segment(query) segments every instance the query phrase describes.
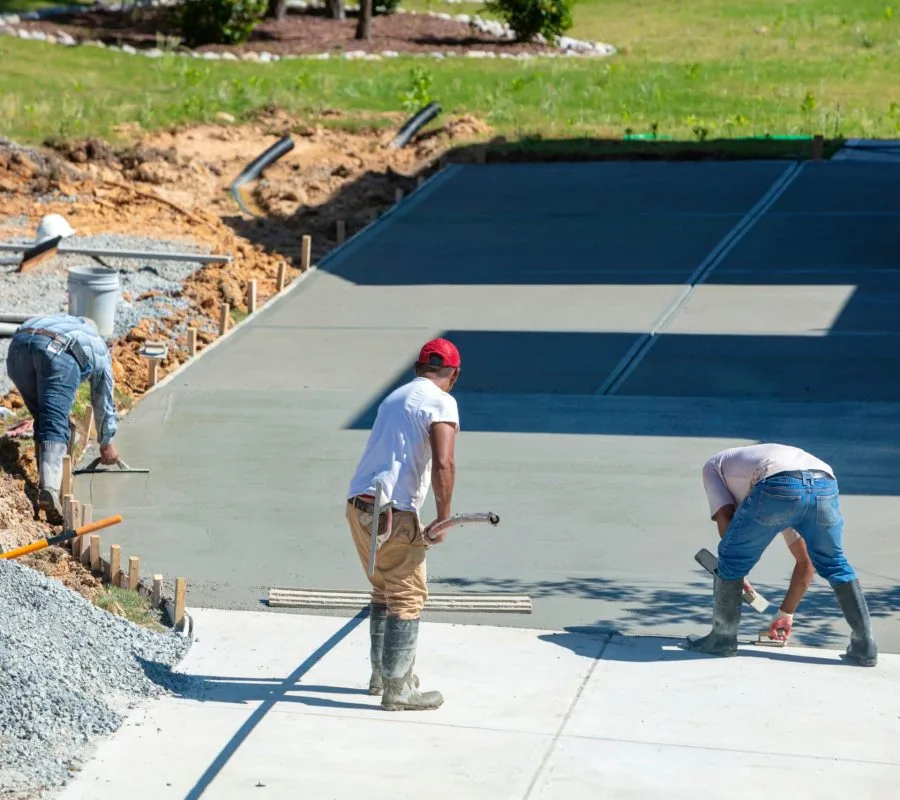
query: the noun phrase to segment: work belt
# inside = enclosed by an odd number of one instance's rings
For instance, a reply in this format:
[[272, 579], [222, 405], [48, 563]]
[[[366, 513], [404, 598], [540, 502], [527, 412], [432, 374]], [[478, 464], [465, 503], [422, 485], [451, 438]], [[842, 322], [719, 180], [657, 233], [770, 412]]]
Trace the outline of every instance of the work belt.
[[784, 476], [796, 478], [802, 478], [806, 475], [809, 475], [815, 478], [826, 478], [831, 479], [832, 477], [829, 473], [819, 470], [800, 470], [796, 471], [784, 471], [767, 477], [771, 478], [780, 476]]
[[27, 334], [45, 336], [51, 339], [51, 344], [48, 348], [48, 350], [55, 345], [57, 352], [67, 352], [74, 357], [82, 370], [86, 369], [90, 363], [82, 347], [74, 338], [69, 335], [56, 332], [46, 329], [37, 329], [29, 328], [16, 331], [16, 334]]
[[374, 498], [370, 501], [364, 500], [359, 496], [355, 496], [348, 501], [356, 508], [363, 511], [371, 513], [374, 511]]

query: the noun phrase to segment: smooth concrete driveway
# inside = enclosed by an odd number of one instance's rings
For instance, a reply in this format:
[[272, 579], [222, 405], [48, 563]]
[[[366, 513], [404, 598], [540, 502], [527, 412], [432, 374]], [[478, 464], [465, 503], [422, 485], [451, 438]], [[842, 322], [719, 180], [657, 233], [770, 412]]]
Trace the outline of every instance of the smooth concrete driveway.
[[[151, 468], [150, 476], [78, 477], [76, 493], [99, 513], [121, 513], [126, 519], [110, 538], [141, 559], [143, 574], [186, 575], [191, 606], [264, 610], [268, 587], [366, 589], [344, 519], [344, 494], [380, 398], [407, 377], [420, 344], [441, 334], [458, 342], [464, 363], [457, 393], [461, 414], [455, 511], [497, 511], [501, 526], [463, 528], [428, 555], [432, 591], [529, 591], [534, 603], [533, 615], [431, 615], [435, 619], [544, 628], [685, 636], [708, 629], [712, 580], [692, 559], [698, 548], [717, 546], [699, 476], [704, 458], [727, 445], [776, 440], [807, 447], [834, 466], [842, 488], [848, 555], [864, 581], [882, 650], [899, 651], [900, 542], [894, 521], [900, 511], [900, 374], [898, 370], [900, 167], [858, 163], [729, 162], [494, 165], [449, 168], [361, 235], [334, 252], [292, 292], [265, 308], [143, 400], [122, 423], [118, 444], [126, 461]], [[829, 587], [817, 580], [796, 617], [796, 642], [840, 647], [849, 634]], [[750, 577], [778, 605], [791, 572], [791, 557], [777, 539]], [[752, 638], [769, 620], [745, 607], [742, 633]]]

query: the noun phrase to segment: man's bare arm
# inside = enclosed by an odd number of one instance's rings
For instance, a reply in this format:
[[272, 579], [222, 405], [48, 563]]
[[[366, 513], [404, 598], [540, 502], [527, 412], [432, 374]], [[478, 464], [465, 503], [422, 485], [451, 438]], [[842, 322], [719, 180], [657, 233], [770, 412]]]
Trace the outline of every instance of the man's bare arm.
[[791, 578], [788, 590], [781, 605], [780, 610], [787, 614], [793, 614], [801, 601], [812, 582], [815, 575], [815, 570], [810, 560], [804, 540], [801, 538], [788, 548], [795, 557], [796, 563]]
[[455, 458], [454, 453], [455, 445], [456, 427], [453, 423], [437, 422], [430, 427], [430, 436], [432, 451], [432, 483], [436, 501], [437, 521], [449, 518], [451, 511], [452, 498], [455, 480]]
[[718, 509], [713, 518], [717, 525], [720, 538], [722, 538], [734, 516], [736, 508], [734, 504], [728, 504]]

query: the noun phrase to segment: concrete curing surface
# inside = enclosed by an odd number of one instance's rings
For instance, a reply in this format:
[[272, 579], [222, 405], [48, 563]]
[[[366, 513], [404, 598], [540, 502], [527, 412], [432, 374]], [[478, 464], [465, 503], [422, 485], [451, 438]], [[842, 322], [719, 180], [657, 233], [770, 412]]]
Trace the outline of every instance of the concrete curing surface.
[[[718, 541], [699, 478], [704, 458], [729, 445], [775, 440], [805, 447], [834, 466], [842, 489], [846, 550], [867, 592], [881, 652], [900, 651], [900, 542], [895, 521], [900, 517], [900, 315], [897, 311], [900, 285], [900, 165], [840, 161], [828, 162], [624, 163], [449, 167], [372, 227], [337, 250], [296, 286], [146, 397], [122, 423], [118, 446], [125, 461], [152, 469], [150, 475], [76, 477], [76, 494], [99, 514], [122, 513], [115, 537], [126, 554], [140, 555], [142, 572], [188, 577], [189, 608], [265, 610], [268, 587], [365, 590], [366, 585], [344, 522], [344, 494], [379, 400], [405, 378], [420, 344], [440, 334], [458, 343], [464, 360], [457, 395], [461, 414], [455, 511], [497, 511], [501, 525], [461, 528], [428, 554], [432, 592], [527, 591], [533, 599], [533, 614], [429, 614], [429, 620], [593, 634], [684, 636], [709, 630], [712, 581], [692, 557]], [[830, 588], [818, 578], [797, 614], [792, 644], [842, 649], [849, 635]], [[750, 577], [778, 608], [793, 562], [778, 538]], [[770, 618], [744, 607], [741, 637], [748, 642]]]

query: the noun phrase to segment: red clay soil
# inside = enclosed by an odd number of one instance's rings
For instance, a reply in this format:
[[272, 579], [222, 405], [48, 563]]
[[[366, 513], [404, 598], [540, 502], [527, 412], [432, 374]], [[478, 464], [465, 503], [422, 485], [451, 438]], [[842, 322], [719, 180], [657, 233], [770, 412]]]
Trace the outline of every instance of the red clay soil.
[[[241, 45], [205, 45], [194, 48], [199, 52], [207, 51], [239, 53], [264, 51], [274, 55], [393, 51], [400, 53], [479, 50], [511, 54], [551, 52], [553, 48], [537, 43], [517, 43], [491, 36], [467, 24], [420, 14], [414, 15], [407, 13], [373, 17], [369, 42], [355, 40], [356, 21], [355, 14], [342, 21], [327, 18], [321, 10], [290, 10], [283, 21], [265, 20], [256, 28], [249, 41]], [[50, 20], [21, 22], [20, 27], [54, 34], [63, 31], [77, 40], [100, 40], [109, 45], [127, 44], [139, 49], [159, 48], [159, 36], [180, 37], [179, 21], [171, 9], [150, 8], [131, 12], [92, 10], [55, 16]]]

